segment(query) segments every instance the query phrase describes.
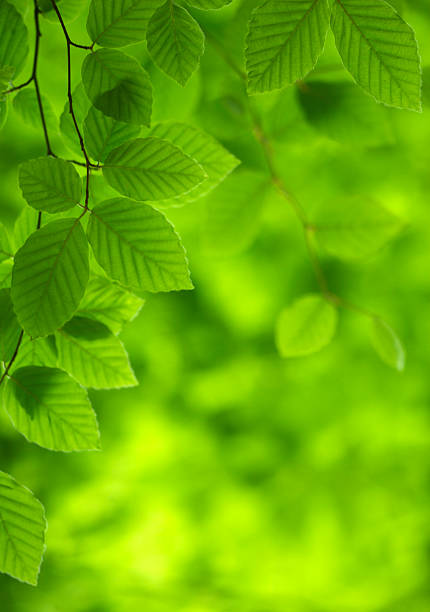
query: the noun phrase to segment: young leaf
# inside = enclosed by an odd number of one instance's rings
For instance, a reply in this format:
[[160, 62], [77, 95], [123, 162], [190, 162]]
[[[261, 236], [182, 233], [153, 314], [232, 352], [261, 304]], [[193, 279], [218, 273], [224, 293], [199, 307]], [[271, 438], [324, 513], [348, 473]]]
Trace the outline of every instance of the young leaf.
[[156, 10], [149, 22], [147, 32], [147, 44], [148, 50], [154, 61], [166, 74], [184, 86], [198, 66], [204, 50], [204, 35], [198, 24], [187, 10], [174, 4], [173, 0], [169, 0]]
[[111, 186], [123, 195], [139, 200], [160, 200], [183, 194], [200, 184], [207, 177], [201, 166], [189, 156], [184, 154], [181, 149], [162, 139], [150, 137], [143, 139], [138, 139], [125, 143], [110, 153], [103, 167], [103, 175]]
[[14, 313], [9, 289], [3, 288], [5, 289], [0, 289], [0, 361], [7, 362], [11, 359], [17, 345], [21, 331], [15, 313]]
[[323, 49], [327, 31], [329, 26], [329, 12], [327, 0], [269, 0], [253, 11], [249, 26], [245, 53], [248, 78], [248, 91], [252, 94], [270, 91], [289, 85], [306, 76], [313, 68]]
[[5, 573], [23, 582], [33, 585], [37, 584], [40, 566], [45, 547], [45, 534], [47, 525], [43, 506], [35, 497], [30, 490], [21, 485], [6, 473], [0, 471], [0, 549], [2, 553], [0, 557], [0, 572]]
[[313, 225], [317, 239], [328, 252], [337, 257], [348, 259], [367, 257], [382, 247], [400, 231], [402, 224], [400, 220], [380, 205], [366, 197], [358, 197], [338, 203], [334, 211], [328, 210], [322, 211]]
[[173, 227], [161, 213], [148, 205], [134, 202], [125, 198], [116, 198], [101, 203], [92, 210], [87, 232], [88, 237], [98, 262], [110, 277], [131, 288], [154, 292], [187, 289], [192, 288], [185, 252]]
[[152, 88], [148, 75], [136, 59], [116, 50], [106, 49], [101, 49], [93, 53], [89, 53], [82, 64], [82, 80], [87, 94], [94, 106], [108, 116], [123, 122], [149, 126], [150, 122], [152, 102]]
[[99, 448], [99, 432], [96, 417], [85, 390], [63, 371], [55, 368], [28, 366], [16, 370], [9, 378], [4, 393], [4, 404], [15, 428], [30, 441], [50, 450], [63, 451], [94, 450]]
[[[67, 100], [60, 118], [60, 130], [66, 144], [75, 154], [82, 155], [82, 151], [80, 143], [72, 117], [70, 113], [69, 103]], [[82, 81], [75, 88], [72, 93], [74, 113], [79, 127], [81, 131], [83, 122], [87, 115], [91, 106], [91, 103], [86, 94]], [[39, 130], [40, 128], [40, 118], [39, 120]]]
[[104, 162], [108, 154], [114, 149], [128, 140], [137, 137], [140, 131], [140, 126], [117, 121], [105, 115], [94, 107], [91, 107], [84, 123], [84, 138], [87, 149], [91, 157], [97, 161]]
[[79, 316], [74, 318], [55, 334], [58, 351], [58, 361], [60, 368], [66, 371], [81, 384], [87, 387], [98, 389], [108, 389], [135, 386], [137, 382], [129, 362], [127, 354], [120, 340], [110, 332], [106, 326], [99, 322]]
[[372, 343], [381, 360], [391, 367], [400, 371], [404, 370], [405, 360], [405, 353], [401, 342], [394, 331], [384, 320], [375, 317], [372, 321], [371, 334]]
[[320, 295], [310, 294], [299, 299], [290, 307], [283, 310], [278, 319], [276, 330], [276, 341], [279, 353], [283, 357], [292, 357], [309, 355], [320, 350], [331, 342], [336, 330], [338, 316], [336, 308]]
[[13, 248], [11, 243], [11, 239], [7, 230], [6, 227], [0, 224], [0, 262], [2, 262], [12, 257], [13, 257]]
[[100, 276], [95, 276], [90, 279], [84, 296], [77, 312], [88, 318], [99, 321], [107, 326], [114, 334], [118, 334], [126, 322], [133, 320], [139, 312], [144, 304], [144, 300], [126, 291], [119, 286], [105, 278]]
[[6, 0], [1, 0], [0, 5], [0, 67], [14, 67], [14, 78], [18, 75], [22, 68], [28, 53], [28, 44], [27, 40], [28, 36], [27, 29], [20, 14], [15, 7]]
[[180, 148], [187, 155], [198, 162], [206, 172], [207, 179], [187, 193], [176, 198], [161, 202], [165, 206], [178, 206], [193, 201], [207, 194], [213, 189], [241, 163], [218, 142], [206, 133], [186, 124], [172, 121], [158, 124], [151, 130], [150, 135], [169, 141]]
[[19, 184], [25, 199], [29, 205], [38, 210], [45, 211], [52, 214], [67, 210], [79, 203], [82, 193], [82, 183], [79, 175], [71, 163], [58, 158], [44, 157], [27, 161], [21, 164], [19, 172]]
[[162, 0], [109, 0], [92, 0], [87, 21], [87, 31], [93, 43], [106, 47], [121, 47], [143, 41], [148, 22], [157, 7], [161, 4]]
[[12, 279], [12, 299], [19, 323], [30, 337], [46, 336], [54, 332], [73, 316], [84, 293], [89, 276], [88, 245], [80, 223], [77, 219], [64, 219], [53, 221], [33, 233], [16, 254]]
[[262, 211], [266, 196], [270, 188], [270, 183], [265, 175], [239, 168], [239, 170], [230, 175], [206, 200], [205, 216], [202, 232], [202, 244], [205, 252], [210, 255], [223, 256], [233, 255], [242, 251], [250, 245], [259, 229]]
[[16, 369], [26, 366], [44, 366], [52, 368], [57, 367], [57, 354], [54, 336], [49, 336], [45, 338], [36, 338], [32, 339], [25, 335], [24, 338], [20, 346], [17, 358], [12, 366]]
[[421, 111], [421, 76], [420, 61], [414, 32], [392, 7], [382, 0], [368, 0], [365, 4], [360, 0], [335, 0], [332, 15], [332, 28], [338, 50], [346, 67], [360, 86], [378, 101], [388, 105], [417, 111]]

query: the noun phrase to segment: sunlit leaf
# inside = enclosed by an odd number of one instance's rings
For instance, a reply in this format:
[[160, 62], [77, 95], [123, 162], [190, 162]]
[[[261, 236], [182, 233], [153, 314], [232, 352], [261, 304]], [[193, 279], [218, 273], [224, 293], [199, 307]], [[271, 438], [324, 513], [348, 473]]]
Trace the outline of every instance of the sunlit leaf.
[[245, 51], [248, 80], [248, 92], [259, 93], [281, 88], [305, 77], [313, 68], [323, 49], [327, 31], [329, 26], [329, 12], [327, 0], [269, 0], [254, 10], [251, 17]]
[[116, 284], [100, 276], [93, 276], [89, 281], [86, 292], [79, 307], [78, 313], [105, 324], [114, 334], [118, 334], [121, 330], [125, 323], [134, 319], [142, 308], [144, 301], [140, 298], [125, 290]]
[[72, 164], [59, 158], [45, 157], [24, 162], [20, 167], [19, 174], [19, 184], [24, 197], [29, 205], [36, 209], [52, 213], [62, 212], [73, 207], [80, 202], [82, 191], [82, 186], [80, 177]]
[[[67, 146], [76, 154], [82, 155], [82, 152], [80, 143], [72, 117], [70, 113], [69, 103], [67, 100], [60, 118], [60, 130]], [[91, 106], [91, 103], [86, 94], [82, 82], [80, 82], [74, 89], [72, 93], [74, 113], [79, 127], [82, 133], [84, 119], [85, 119]]]
[[45, 366], [53, 368], [57, 367], [57, 355], [54, 336], [49, 336], [45, 338], [36, 338], [32, 339], [25, 335], [24, 338], [20, 346], [17, 358], [12, 366], [16, 369], [26, 366]]
[[30, 235], [15, 257], [12, 280], [12, 299], [18, 320], [23, 328], [31, 337], [46, 336], [58, 329], [73, 316], [84, 293], [89, 275], [88, 252], [88, 244], [79, 221], [75, 219], [64, 219], [53, 221]]
[[335, 0], [333, 4], [332, 25], [337, 47], [345, 65], [360, 86], [377, 100], [391, 106], [405, 108], [417, 111], [421, 111], [421, 73], [419, 56], [414, 32], [392, 7], [382, 0], [367, 0], [365, 4], [360, 0]]
[[292, 357], [309, 355], [320, 350], [330, 343], [336, 331], [338, 315], [337, 309], [322, 296], [310, 294], [299, 299], [290, 307], [283, 310], [279, 317], [276, 328], [276, 343], [281, 357]]
[[47, 525], [43, 506], [35, 497], [30, 490], [16, 482], [10, 475], [0, 471], [0, 549], [2, 553], [0, 557], [0, 571], [29, 584], [36, 585], [38, 580], [39, 571], [45, 546], [45, 534]]
[[95, 43], [104, 47], [120, 47], [143, 41], [148, 22], [157, 7], [161, 4], [162, 0], [109, 0], [92, 0], [90, 7], [87, 24], [87, 29], [91, 39]]
[[199, 185], [186, 194], [170, 200], [163, 201], [161, 204], [165, 206], [178, 206], [195, 200], [207, 194], [238, 166], [240, 162], [218, 142], [206, 133], [192, 126], [183, 123], [171, 121], [157, 124], [151, 131], [150, 135], [167, 140], [182, 149], [184, 153], [199, 163], [207, 174], [207, 178]]
[[[56, 3], [61, 13], [62, 19], [67, 23], [75, 20], [84, 9], [87, 2], [87, 0], [56, 0]], [[38, 0], [39, 7], [44, 17], [49, 21], [54, 22], [58, 22], [58, 18], [53, 8], [52, 0]]]
[[157, 9], [149, 22], [147, 32], [147, 44], [148, 50], [156, 64], [169, 76], [184, 86], [197, 68], [204, 49], [204, 35], [198, 24], [187, 10], [175, 4], [171, 0], [167, 0], [162, 6]]
[[101, 203], [93, 209], [88, 227], [87, 234], [96, 258], [98, 262], [110, 277], [129, 287], [151, 292], [192, 289], [186, 256], [180, 240], [173, 227], [161, 213], [148, 205], [131, 201], [125, 198], [116, 198]]
[[405, 362], [405, 354], [404, 349], [400, 340], [392, 328], [383, 320], [375, 317], [372, 321], [371, 334], [372, 343], [381, 360], [391, 367], [400, 371], [404, 370]]
[[356, 197], [337, 202], [335, 209], [322, 207], [320, 212], [313, 225], [318, 240], [327, 251], [335, 256], [347, 259], [352, 259], [369, 256], [383, 246], [399, 232], [403, 224], [397, 217], [377, 203], [366, 197]]
[[108, 389], [135, 386], [137, 382], [129, 362], [127, 354], [120, 340], [110, 332], [108, 328], [100, 322], [83, 317], [75, 317], [56, 333], [56, 340], [58, 351], [58, 363], [61, 368], [66, 371], [81, 384], [87, 387], [98, 389]]
[[206, 174], [200, 165], [176, 146], [162, 139], [150, 137], [130, 141], [120, 146], [109, 154], [103, 167], [103, 174], [110, 185], [123, 195], [139, 200], [159, 200], [183, 194], [189, 191], [198, 185], [206, 178]]
[[0, 262], [7, 260], [13, 256], [13, 250], [12, 241], [8, 231], [4, 225], [0, 224]]
[[200, 9], [205, 10], [219, 9], [231, 3], [233, 0], [189, 0], [188, 4]]
[[114, 149], [128, 140], [137, 137], [140, 131], [140, 126], [117, 121], [105, 115], [92, 106], [84, 122], [84, 138], [87, 150], [91, 157], [97, 161], [104, 162], [108, 154]]
[[136, 59], [119, 51], [110, 49], [101, 49], [92, 54], [87, 55], [82, 66], [82, 80], [87, 94], [94, 106], [108, 116], [120, 121], [141, 125], [150, 125], [152, 98], [152, 88], [148, 75]]
[[[27, 125], [30, 125], [37, 130], [41, 130], [41, 120], [39, 107], [35, 90], [32, 88], [24, 88], [17, 93], [13, 100], [13, 108]], [[44, 114], [48, 129], [52, 133], [57, 131], [57, 119], [51, 105], [50, 101], [46, 96], [42, 96], [42, 101]]]
[[30, 441], [51, 450], [64, 451], [94, 450], [99, 448], [99, 432], [95, 414], [84, 389], [63, 371], [55, 368], [28, 366], [15, 370], [8, 380], [4, 394], [4, 404], [15, 428]]

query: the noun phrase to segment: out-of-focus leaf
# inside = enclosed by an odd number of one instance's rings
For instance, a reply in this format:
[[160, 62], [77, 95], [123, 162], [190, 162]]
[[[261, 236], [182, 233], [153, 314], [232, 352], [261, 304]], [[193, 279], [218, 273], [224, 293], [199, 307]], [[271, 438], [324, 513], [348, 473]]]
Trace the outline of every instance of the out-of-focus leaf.
[[336, 331], [338, 315], [337, 309], [322, 296], [315, 294], [310, 294], [299, 299], [290, 307], [283, 310], [279, 317], [276, 328], [276, 343], [281, 357], [293, 357], [309, 355], [320, 350], [330, 343]]
[[37, 584], [40, 566], [45, 546], [45, 534], [47, 526], [43, 506], [35, 497], [30, 490], [18, 483], [8, 474], [0, 471], [0, 547], [2, 554], [0, 558], [0, 571], [29, 584], [33, 585]]
[[375, 317], [372, 321], [371, 334], [372, 343], [381, 360], [391, 367], [399, 371], [403, 371], [405, 364], [405, 354], [404, 349], [400, 340], [392, 328], [383, 320]]
[[[34, 88], [25, 88], [18, 91], [13, 100], [13, 107], [16, 112], [22, 119], [25, 123], [40, 131], [41, 127], [41, 120], [39, 107], [36, 94]], [[51, 105], [50, 101], [44, 96], [42, 96], [43, 109], [48, 129], [51, 134], [57, 130], [57, 119]]]
[[0, 289], [0, 360], [7, 363], [11, 358], [17, 345], [21, 331], [20, 327], [13, 309], [12, 301], [10, 295], [10, 290], [5, 288], [6, 289]]
[[356, 197], [337, 202], [336, 208], [326, 210], [322, 207], [318, 216], [312, 224], [318, 240], [327, 251], [335, 256], [347, 259], [352, 259], [369, 256], [382, 247], [399, 232], [403, 225], [399, 219], [379, 204], [366, 197]]
[[[88, 0], [56, 0], [56, 3], [60, 12], [64, 22], [68, 23], [76, 19], [83, 11]], [[54, 22], [58, 22], [58, 18], [53, 8], [52, 1], [50, 0], [38, 0], [39, 7], [44, 17], [49, 21]]]
[[[82, 155], [82, 152], [79, 140], [69, 108], [69, 104], [67, 100], [60, 118], [60, 131], [66, 143], [70, 150], [79, 155]], [[74, 111], [78, 125], [82, 134], [83, 123], [91, 106], [90, 101], [87, 96], [82, 82], [75, 87], [72, 93]]]
[[94, 450], [99, 448], [99, 432], [96, 417], [85, 390], [63, 371], [55, 368], [27, 366], [16, 370], [8, 380], [4, 394], [4, 404], [15, 428], [30, 441], [50, 450], [65, 451]]
[[0, 4], [0, 67], [14, 67], [14, 78], [16, 78], [22, 69], [28, 53], [28, 32], [21, 15], [13, 5], [6, 0], [2, 0]]

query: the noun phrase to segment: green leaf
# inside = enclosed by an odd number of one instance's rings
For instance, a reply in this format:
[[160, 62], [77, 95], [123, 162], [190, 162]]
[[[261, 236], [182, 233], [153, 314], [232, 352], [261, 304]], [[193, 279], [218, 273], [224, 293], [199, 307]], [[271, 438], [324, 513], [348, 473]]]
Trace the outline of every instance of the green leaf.
[[81, 178], [71, 163], [59, 158], [44, 157], [27, 161], [21, 164], [19, 172], [19, 184], [25, 199], [29, 205], [36, 209], [52, 213], [62, 212], [71, 208], [80, 202], [82, 191]]
[[248, 247], [253, 240], [260, 226], [261, 214], [270, 185], [266, 176], [252, 171], [239, 169], [228, 177], [206, 200], [205, 214], [202, 232], [202, 244], [205, 252], [210, 255], [225, 256], [236, 254]]
[[392, 328], [383, 320], [378, 317], [372, 319], [371, 335], [372, 343], [381, 360], [391, 367], [400, 371], [404, 370], [405, 362], [405, 353], [401, 342]]
[[3, 93], [8, 90], [10, 86], [13, 75], [15, 71], [13, 67], [9, 66], [0, 66], [0, 100], [4, 99]]
[[79, 308], [78, 313], [84, 316], [100, 322], [106, 325], [114, 334], [118, 334], [121, 330], [125, 323], [134, 319], [140, 311], [144, 303], [144, 300], [126, 291], [119, 286], [105, 278], [98, 276], [93, 276], [90, 280], [85, 294]]
[[9, 289], [5, 288], [0, 289], [0, 361], [7, 362], [10, 360], [15, 350], [21, 333], [21, 329], [18, 323], [13, 307]]
[[332, 28], [338, 50], [346, 67], [360, 86], [378, 101], [390, 106], [421, 111], [421, 71], [417, 44], [413, 30], [384, 0], [369, 0], [363, 5], [363, 0], [335, 0], [332, 15]]
[[[41, 120], [39, 107], [35, 90], [33, 89], [24, 88], [17, 93], [13, 100], [13, 108], [25, 123], [40, 131], [41, 127]], [[51, 105], [50, 101], [44, 96], [42, 96], [42, 101], [45, 118], [49, 133], [57, 131], [57, 119]]]
[[110, 277], [129, 287], [152, 292], [188, 289], [192, 288], [185, 252], [173, 227], [161, 213], [150, 206], [123, 198], [116, 198], [101, 203], [93, 209], [89, 223], [87, 233], [97, 261]]
[[371, 147], [394, 143], [394, 136], [390, 118], [385, 107], [375, 104], [373, 100], [352, 83], [338, 83], [318, 82], [313, 80], [306, 83], [306, 87], [298, 89], [298, 96], [308, 122], [316, 129], [329, 138], [352, 147], [364, 146]]
[[149, 77], [137, 60], [119, 51], [107, 49], [100, 49], [94, 53], [90, 53], [85, 59], [82, 66], [82, 80], [87, 94], [94, 106], [108, 116], [120, 121], [140, 125], [150, 125], [152, 98], [152, 89]]
[[204, 50], [204, 35], [198, 24], [187, 10], [174, 4], [172, 0], [168, 1], [155, 11], [148, 25], [147, 34], [147, 44], [148, 50], [154, 61], [166, 74], [184, 86], [198, 66]]
[[140, 126], [120, 122], [108, 117], [93, 107], [91, 107], [84, 123], [84, 139], [87, 150], [92, 158], [100, 162], [104, 162], [108, 154], [114, 149], [128, 140], [137, 137], [140, 131]]
[[4, 126], [6, 122], [8, 114], [8, 103], [7, 99], [3, 101], [1, 99], [0, 102], [0, 128], [1, 130]]
[[270, 91], [292, 84], [306, 76], [313, 68], [323, 49], [329, 25], [329, 12], [327, 0], [269, 0], [253, 11], [250, 21], [245, 53], [248, 78], [248, 91], [252, 94]]
[[12, 299], [19, 323], [30, 337], [46, 336], [58, 329], [73, 316], [78, 307], [84, 293], [89, 278], [88, 244], [78, 219], [63, 219], [57, 221], [53, 221], [32, 234], [16, 254], [12, 279]]
[[162, 0], [109, 0], [92, 0], [90, 7], [87, 24], [87, 30], [92, 42], [104, 47], [121, 47], [142, 41], [149, 21], [156, 8], [160, 5]]
[[233, 0], [188, 0], [188, 4], [189, 4], [199, 9], [206, 10], [219, 9], [225, 6], [230, 4]]
[[63, 451], [94, 450], [100, 448], [97, 420], [85, 390], [63, 371], [55, 368], [28, 366], [16, 370], [9, 378], [4, 393], [4, 404], [15, 428], [30, 441], [50, 450]]
[[151, 130], [150, 135], [169, 141], [180, 148], [187, 155], [199, 163], [207, 174], [207, 179], [188, 193], [173, 199], [161, 202], [165, 206], [179, 206], [195, 200], [207, 194], [213, 189], [241, 163], [218, 142], [206, 133], [192, 126], [178, 122], [165, 122], [157, 125]]
[[5, 226], [0, 223], [0, 262], [2, 262], [13, 257], [13, 248], [9, 234]]
[[59, 366], [66, 371], [81, 384], [87, 387], [98, 389], [108, 389], [128, 387], [137, 385], [137, 381], [129, 363], [128, 356], [121, 341], [109, 331], [107, 327], [101, 323], [84, 317], [75, 317], [56, 333]]
[[[70, 150], [79, 155], [82, 155], [80, 143], [69, 108], [69, 103], [67, 100], [60, 118], [60, 130], [66, 144], [70, 149]], [[91, 106], [90, 101], [87, 96], [82, 82], [76, 86], [72, 93], [74, 113], [79, 127], [82, 133], [83, 122], [87, 115]]]
[[12, 275], [13, 261], [12, 259], [4, 261], [0, 264], [0, 288], [10, 288], [11, 284]]
[[299, 299], [290, 307], [283, 310], [279, 317], [276, 328], [276, 343], [281, 357], [293, 357], [309, 355], [320, 350], [330, 343], [336, 331], [338, 315], [335, 307], [320, 295], [310, 294]]
[[16, 251], [21, 248], [27, 239], [35, 230], [38, 224], [39, 212], [26, 205], [17, 219], [14, 226], [13, 239]]
[[5, 573], [23, 582], [33, 585], [37, 584], [40, 567], [45, 547], [45, 534], [47, 525], [43, 506], [35, 497], [30, 490], [21, 485], [6, 473], [0, 471], [0, 572]]
[[54, 369], [57, 365], [57, 355], [54, 336], [49, 336], [45, 338], [36, 338], [32, 339], [25, 335], [24, 338], [20, 346], [17, 358], [13, 365], [14, 369], [32, 365], [35, 366], [46, 366]]
[[381, 248], [400, 231], [403, 225], [399, 219], [380, 205], [366, 197], [356, 197], [337, 202], [337, 206], [333, 209], [321, 210], [320, 214], [312, 225], [318, 240], [325, 249], [334, 256], [347, 259], [355, 259], [369, 256]]
[[186, 193], [198, 185], [206, 178], [206, 174], [199, 164], [171, 143], [158, 138], [149, 137], [130, 141], [122, 145], [110, 153], [103, 167], [103, 174], [109, 184], [120, 193], [136, 200], [147, 200], [151, 201], [165, 199]]
[[14, 67], [14, 78], [18, 75], [22, 68], [28, 53], [28, 36], [27, 29], [20, 14], [15, 7], [10, 4], [7, 0], [1, 0], [0, 7], [0, 67]]

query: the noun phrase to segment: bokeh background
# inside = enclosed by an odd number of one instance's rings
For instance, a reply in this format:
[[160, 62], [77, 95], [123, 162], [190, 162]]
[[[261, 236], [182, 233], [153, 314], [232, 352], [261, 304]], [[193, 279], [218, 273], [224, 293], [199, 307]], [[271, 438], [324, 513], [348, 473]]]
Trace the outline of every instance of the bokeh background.
[[[143, 44], [128, 48], [150, 70], [155, 90], [154, 121], [174, 118], [199, 126], [216, 136], [243, 164], [212, 196], [186, 207], [165, 211], [180, 232], [188, 251], [195, 291], [149, 296], [140, 315], [122, 334], [141, 386], [130, 390], [90, 393], [101, 425], [103, 452], [59, 455], [27, 443], [12, 427], [3, 411], [0, 418], [0, 467], [31, 488], [45, 504], [49, 523], [46, 553], [37, 589], [0, 575], [0, 609], [5, 612], [403, 612], [427, 612], [430, 608], [430, 375], [430, 253], [430, 93], [424, 69], [424, 113], [384, 109], [358, 90], [340, 68], [331, 37], [316, 71], [301, 86], [254, 99], [252, 103], [271, 139], [279, 173], [309, 212], [336, 201], [347, 207], [350, 196], [372, 196], [405, 221], [405, 228], [396, 240], [366, 261], [347, 263], [323, 256], [323, 265], [333, 291], [382, 315], [398, 332], [407, 350], [407, 368], [400, 375], [380, 362], [369, 341], [369, 321], [354, 312], [342, 312], [337, 336], [330, 346], [312, 357], [283, 361], [276, 353], [273, 329], [279, 311], [297, 297], [317, 288], [298, 223], [287, 206], [271, 189], [261, 189], [266, 171], [263, 155], [253, 136], [241, 82], [221, 55], [226, 55], [242, 66], [245, 23], [255, 2], [237, 0], [223, 11], [195, 15], [221, 48], [208, 42], [200, 70], [183, 90], [151, 65]], [[17, 188], [17, 166], [23, 160], [45, 154], [40, 126], [26, 124], [10, 104], [9, 122], [0, 134], [0, 219], [10, 227], [24, 205]], [[40, 79], [43, 91], [58, 119], [65, 102], [65, 49], [58, 25], [43, 19]], [[417, 33], [424, 66], [430, 65], [430, 6], [427, 0], [396, 3]], [[69, 26], [74, 40], [85, 43], [85, 0], [80, 0], [84, 14]], [[315, 105], [308, 94], [318, 86], [327, 103]], [[83, 52], [74, 49], [74, 76], [77, 84]], [[53, 119], [54, 149], [67, 155]], [[16, 3], [25, 11], [25, 0]]]

